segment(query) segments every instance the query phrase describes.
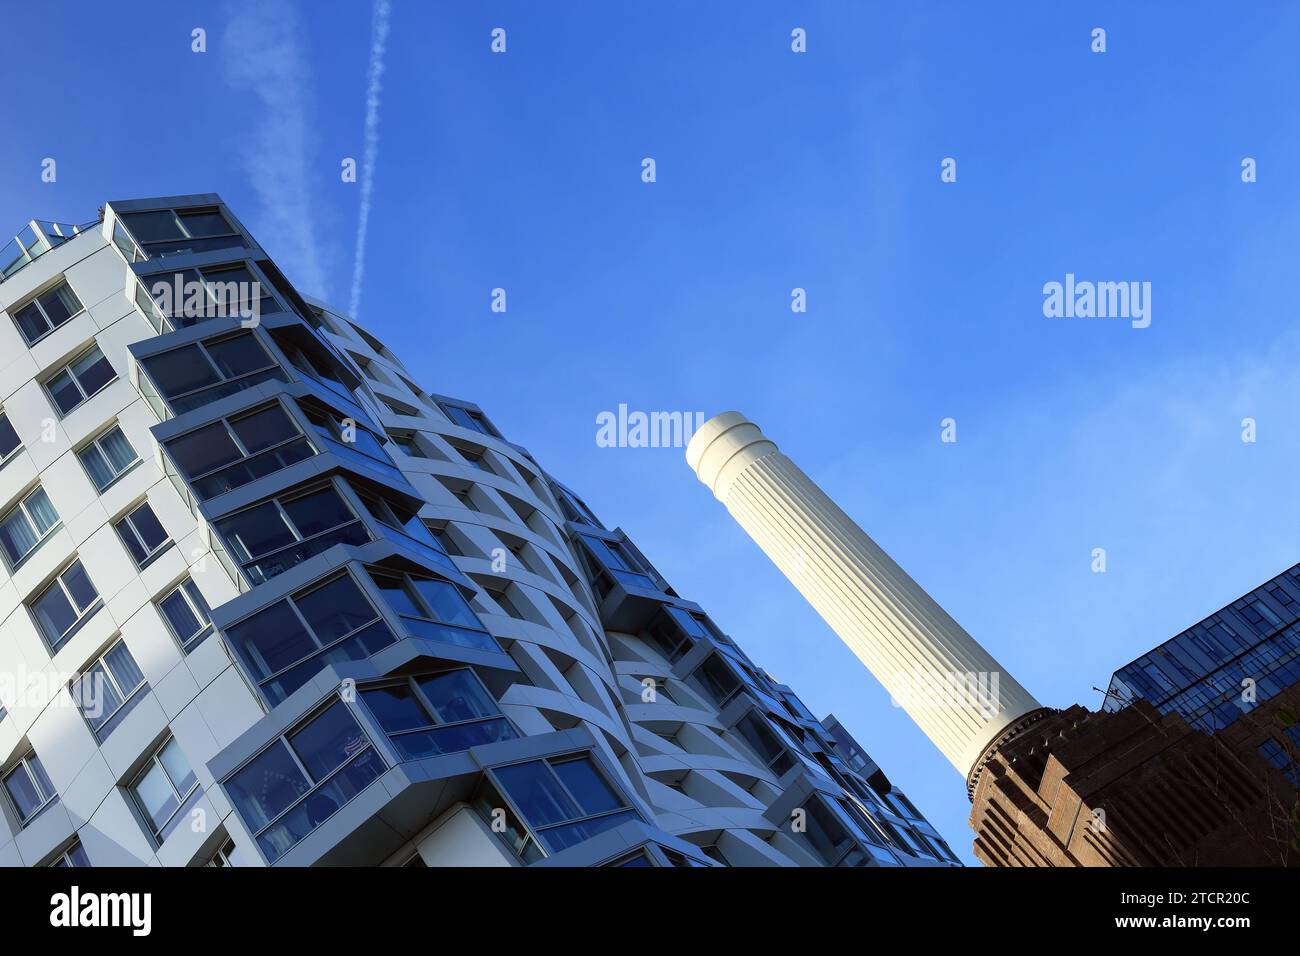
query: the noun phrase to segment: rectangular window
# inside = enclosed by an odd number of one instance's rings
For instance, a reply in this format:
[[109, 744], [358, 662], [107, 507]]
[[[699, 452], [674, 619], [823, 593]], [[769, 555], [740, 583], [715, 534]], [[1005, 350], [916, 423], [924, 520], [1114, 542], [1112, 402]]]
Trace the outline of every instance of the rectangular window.
[[203, 865], [207, 867], [218, 868], [226, 868], [234, 866], [232, 859], [235, 849], [235, 842], [231, 839], [227, 839], [224, 843], [208, 861]]
[[[581, 755], [537, 760], [495, 768], [490, 772], [543, 847], [550, 852], [557, 852], [630, 820], [639, 819], [639, 814], [630, 808], [607, 782], [590, 757]], [[526, 849], [515, 850], [525, 856]]]
[[30, 603], [31, 611], [51, 651], [57, 651], [102, 605], [97, 590], [79, 560], [75, 560]]
[[37, 296], [24, 305], [12, 311], [13, 318], [28, 345], [32, 345], [81, 312], [83, 307], [79, 299], [66, 282], [60, 282], [57, 286]]
[[156, 603], [157, 607], [185, 652], [190, 654], [212, 631], [208, 604], [192, 579], [187, 579]]
[[215, 524], [251, 584], [257, 585], [340, 543], [358, 545], [371, 540], [363, 525], [332, 485], [326, 485], [292, 497], [272, 499], [219, 520]]
[[160, 393], [168, 402], [174, 413], [179, 414], [269, 380], [286, 380], [283, 371], [251, 332], [243, 332], [222, 339], [188, 345], [143, 359], [142, 364]]
[[46, 539], [60, 523], [59, 517], [42, 488], [38, 487], [0, 519], [0, 544], [3, 548], [11, 568], [15, 568]]
[[78, 456], [89, 477], [99, 492], [103, 492], [141, 459], [119, 427], [115, 425], [78, 452]]
[[119, 217], [149, 257], [157, 258], [231, 247], [246, 247], [246, 243], [217, 207], [197, 207], [190, 209], [122, 213]]
[[281, 405], [275, 404], [214, 422], [166, 442], [167, 451], [198, 497], [204, 501], [313, 456], [316, 451]]
[[279, 303], [271, 293], [269, 283], [265, 282], [245, 264], [238, 263], [140, 276], [140, 284], [150, 298], [155, 310], [166, 317], [172, 329], [187, 328], [210, 318], [227, 317], [244, 318], [267, 315], [282, 311]]
[[484, 627], [457, 588], [449, 582], [370, 568], [370, 576], [389, 606], [401, 619], [408, 632], [416, 637], [486, 650], [500, 651], [499, 647]]
[[434, 675], [406, 678], [399, 682], [365, 686], [361, 692], [362, 699], [404, 758], [413, 759], [465, 750], [475, 746], [518, 737], [511, 723], [502, 715], [496, 703], [471, 670], [461, 669]]
[[350, 575], [345, 573], [320, 585], [305, 589], [225, 629], [226, 636], [252, 677], [272, 704], [277, 704], [312, 678], [325, 664], [365, 658], [395, 642], [395, 638]]
[[52, 401], [64, 417], [115, 380], [117, 376], [111, 364], [96, 345], [59, 371], [44, 384]]
[[496, 430], [481, 413], [461, 406], [448, 403], [438, 403], [442, 410], [453, 423], [488, 436], [501, 437]]
[[34, 817], [57, 797], [54, 787], [34, 751], [29, 751], [14, 767], [5, 773], [3, 779], [4, 787], [14, 806], [22, 826], [26, 826]]
[[6, 413], [0, 410], [0, 465], [9, 461], [22, 447], [22, 443]]
[[49, 863], [50, 868], [88, 868], [92, 866], [88, 856], [79, 841], [74, 841], [66, 850]]
[[142, 568], [159, 555], [170, 543], [170, 538], [146, 500], [113, 524], [124, 545], [131, 554], [137, 565]]
[[345, 704], [337, 699], [298, 729], [279, 738], [226, 780], [224, 785], [232, 802], [268, 860], [272, 863], [357, 795], [386, 770], [385, 764]]
[[132, 796], [145, 819], [149, 821], [153, 838], [159, 846], [183, 819], [188, 811], [202, 794], [198, 781], [175, 739], [170, 737], [150, 758], [129, 787]]
[[123, 640], [119, 639], [103, 656], [92, 664], [72, 685], [72, 696], [99, 741], [103, 742], [143, 697], [148, 688], [143, 675]]

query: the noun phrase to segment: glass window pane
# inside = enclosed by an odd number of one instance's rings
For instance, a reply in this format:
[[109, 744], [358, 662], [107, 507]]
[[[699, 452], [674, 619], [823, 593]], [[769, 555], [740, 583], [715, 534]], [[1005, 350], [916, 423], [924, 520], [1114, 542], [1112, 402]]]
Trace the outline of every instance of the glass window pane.
[[204, 597], [193, 580], [186, 580], [183, 587], [195, 611], [199, 616], [203, 624], [210, 624], [209, 607]]
[[289, 417], [278, 404], [251, 414], [230, 423], [239, 439], [251, 454], [300, 434]]
[[77, 620], [78, 614], [57, 582], [34, 602], [33, 609], [38, 623], [52, 646], [56, 645], [62, 640], [63, 636]]
[[186, 477], [192, 479], [207, 472], [240, 459], [243, 455], [221, 422], [216, 422], [167, 442], [166, 449]]
[[198, 347], [191, 345], [170, 352], [144, 359], [143, 363], [150, 376], [164, 396], [172, 397], [221, 381]]
[[79, 453], [79, 457], [97, 489], [103, 491], [118, 475], [110, 465], [98, 446], [92, 444]]
[[146, 771], [138, 780], [133, 789], [141, 808], [149, 817], [155, 830], [159, 831], [179, 807], [179, 802], [161, 767], [156, 763], [151, 763]]
[[81, 304], [70, 288], [64, 283], [57, 288], [41, 296], [39, 301], [52, 325], [56, 327], [64, 323], [73, 315], [81, 310]]
[[175, 739], [173, 737], [163, 748], [159, 754], [159, 759], [176, 790], [184, 796], [197, 782], [188, 762]]
[[579, 804], [584, 813], [591, 815], [618, 809], [624, 804], [600, 775], [590, 760], [584, 757], [579, 759], [553, 763], [552, 767]]
[[62, 371], [49, 382], [47, 387], [54, 402], [61, 412], [66, 414], [77, 407], [83, 400], [83, 396], [79, 387], [67, 371]]
[[476, 678], [468, 670], [459, 670], [418, 680], [421, 689], [435, 709], [440, 720], [446, 723], [497, 715], [499, 711], [492, 699]]
[[23, 504], [36, 527], [38, 533], [43, 534], [58, 522], [59, 518], [42, 487], [38, 489], [24, 500]]
[[283, 741], [279, 740], [231, 777], [226, 784], [226, 789], [245, 822], [253, 832], [258, 831], [310, 789], [310, 785], [293, 759]]
[[104, 661], [123, 694], [128, 695], [144, 682], [144, 675], [137, 665], [124, 642], [120, 641], [105, 655]]
[[115, 427], [100, 438], [97, 443], [101, 447], [109, 462], [119, 474], [138, 459], [136, 452], [119, 427]]
[[70, 366], [70, 371], [76, 379], [85, 395], [89, 397], [99, 391], [115, 377], [115, 373], [110, 363], [96, 346], [91, 352], [79, 359]]
[[129, 515], [130, 520], [146, 549], [147, 553], [152, 553], [168, 539], [168, 535], [157, 518], [148, 502], [142, 504]]
[[183, 238], [183, 233], [176, 221], [175, 215], [169, 210], [147, 212], [127, 213], [120, 217], [137, 240], [143, 243], [154, 241]]
[[21, 446], [21, 441], [8, 418], [4, 413], [0, 413], [0, 459], [6, 458]]
[[413, 578], [413, 583], [422, 597], [429, 605], [439, 621], [482, 630], [482, 626], [464, 599], [454, 586], [446, 582], [431, 579]]
[[360, 752], [369, 742], [345, 704], [340, 701], [336, 701], [304, 728], [289, 737], [289, 742], [314, 780], [318, 782], [336, 768]]
[[194, 237], [207, 237], [230, 234], [234, 231], [217, 209], [208, 211], [183, 211], [178, 214], [186, 230]]
[[218, 529], [228, 542], [237, 559], [243, 562], [293, 543], [296, 539], [273, 503], [267, 502], [253, 508], [243, 511], [217, 522]]
[[78, 560], [62, 573], [61, 578], [75, 605], [82, 612], [92, 605], [98, 598], [97, 591], [84, 569], [82, 563]]
[[77, 682], [73, 689], [73, 697], [94, 730], [98, 730], [116, 711], [123, 703], [123, 699], [111, 681], [107, 678], [104, 665], [98, 662], [86, 672]]
[[368, 689], [362, 692], [363, 699], [384, 730], [390, 733], [432, 725], [433, 721], [424, 711], [417, 701], [414, 693], [408, 685], [404, 684]]
[[415, 601], [407, 589], [404, 579], [399, 577], [379, 574], [372, 572], [371, 577], [382, 593], [385, 600], [394, 611], [400, 615], [408, 615], [418, 617], [424, 617], [426, 613]]
[[282, 502], [283, 508], [300, 534], [304, 538], [351, 521], [354, 517], [342, 499], [332, 487], [327, 487], [300, 497]]
[[18, 765], [4, 780], [5, 786], [22, 819], [26, 820], [39, 808], [44, 801], [43, 797], [36, 789], [23, 765]]
[[270, 365], [271, 361], [266, 352], [251, 334], [245, 333], [220, 342], [206, 343], [206, 348], [214, 364], [228, 378], [233, 378]]
[[302, 596], [295, 596], [294, 600], [303, 616], [322, 643], [328, 643], [372, 620], [377, 616], [351, 577], [344, 575]]
[[0, 526], [0, 543], [4, 548], [12, 564], [16, 564], [31, 551], [39, 539], [30, 521], [21, 509], [16, 509]]
[[227, 629], [227, 636], [241, 653], [256, 679], [262, 679], [281, 670], [315, 652], [318, 647], [287, 603], [281, 602]]
[[199, 620], [181, 592], [177, 590], [159, 602], [159, 606], [177, 637], [184, 642], [198, 632], [202, 626]]
[[34, 300], [23, 308], [14, 313], [14, 318], [24, 336], [30, 344], [45, 334], [50, 330], [50, 326]]
[[581, 815], [579, 810], [563, 791], [545, 763], [540, 760], [495, 769], [495, 773], [510, 797], [530, 824], [536, 827], [569, 820]]

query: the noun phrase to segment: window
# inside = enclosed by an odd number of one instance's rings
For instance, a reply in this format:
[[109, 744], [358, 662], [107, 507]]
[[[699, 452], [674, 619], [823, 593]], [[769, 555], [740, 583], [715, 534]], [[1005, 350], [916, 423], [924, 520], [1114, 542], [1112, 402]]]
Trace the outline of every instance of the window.
[[271, 293], [268, 285], [245, 264], [237, 263], [142, 276], [139, 281], [155, 303], [163, 306], [160, 310], [173, 329], [189, 327], [207, 319], [222, 317], [252, 318], [281, 311], [279, 303]]
[[39, 295], [26, 304], [12, 312], [14, 320], [28, 344], [32, 345], [82, 311], [84, 306], [66, 282], [60, 282], [57, 286]]
[[4, 787], [17, 812], [21, 825], [25, 826], [42, 810], [56, 799], [57, 795], [49, 778], [34, 751], [29, 751], [14, 767], [5, 773], [3, 779]]
[[232, 859], [235, 849], [235, 844], [233, 839], [227, 839], [210, 859], [204, 863], [204, 867], [221, 868], [234, 866]]
[[202, 794], [198, 781], [175, 739], [170, 737], [150, 758], [129, 788], [138, 807], [150, 825], [152, 836], [160, 845], [182, 820], [188, 810]]
[[505, 589], [499, 590], [489, 590], [488, 595], [502, 610], [507, 616], [520, 620], [528, 620], [508, 596]]
[[313, 677], [325, 664], [362, 659], [395, 642], [395, 638], [350, 575], [346, 573], [317, 586], [304, 589], [225, 629], [226, 635], [252, 677], [272, 704], [277, 704]]
[[0, 410], [0, 464], [5, 463], [22, 448], [22, 442], [8, 418], [7, 414]]
[[123, 641], [119, 640], [104, 655], [91, 665], [72, 686], [73, 697], [99, 741], [103, 742], [143, 697], [148, 688], [143, 675]]
[[428, 459], [432, 457], [424, 449], [416, 433], [406, 434], [398, 432], [388, 432], [388, 436], [391, 441], [403, 450], [407, 456]]
[[603, 570], [621, 583], [639, 588], [654, 590], [659, 590], [644, 570], [642, 564], [623, 542], [603, 539], [584, 534], [579, 536], [588, 551], [595, 559], [598, 570]]
[[337, 699], [298, 729], [276, 740], [228, 778], [224, 784], [232, 802], [268, 860], [272, 863], [385, 772], [386, 766], [345, 704]]
[[165, 442], [167, 451], [198, 497], [207, 500], [311, 457], [315, 450], [282, 406], [275, 403], [252, 411], [220, 420]]
[[336, 448], [341, 445], [348, 449], [352, 449], [392, 468], [392, 460], [383, 448], [380, 440], [368, 429], [359, 425], [354, 419], [341, 417], [336, 413], [305, 404], [302, 409], [319, 435], [326, 439]]
[[190, 209], [122, 213], [118, 217], [126, 226], [150, 258], [156, 258], [236, 246], [243, 247], [247, 244], [217, 207], [197, 207]]
[[759, 756], [762, 761], [777, 777], [781, 776], [796, 763], [777, 734], [768, 723], [751, 710], [734, 727]]
[[143, 359], [142, 364], [161, 394], [166, 398], [174, 413], [179, 414], [269, 380], [285, 380], [283, 372], [251, 332], [242, 332], [225, 338], [189, 345]]
[[404, 758], [416, 759], [432, 755], [462, 751], [475, 746], [514, 738], [518, 736], [510, 722], [502, 716], [496, 703], [471, 670], [461, 669], [440, 674], [407, 678], [400, 682], [364, 687], [359, 695]]
[[135, 464], [141, 460], [119, 426], [115, 425], [77, 453], [89, 477], [99, 492], [103, 492]]
[[676, 662], [699, 641], [718, 636], [712, 632], [708, 624], [684, 609], [670, 605], [665, 607], [647, 632], [657, 649], [671, 662]]
[[[630, 820], [639, 819], [639, 814], [630, 809], [597, 769], [590, 757], [578, 756], [532, 761], [495, 768], [490, 772], [542, 846], [550, 852], [557, 852]], [[526, 858], [527, 845], [515, 851]]]
[[400, 617], [406, 629], [414, 636], [441, 642], [494, 651], [501, 649], [487, 632], [457, 588], [445, 581], [371, 568], [369, 574], [390, 608]]
[[116, 379], [116, 374], [111, 364], [96, 345], [61, 370], [46, 382], [45, 387], [53, 402], [64, 417]]
[[43, 490], [39, 486], [0, 520], [0, 544], [3, 548], [12, 568], [16, 568], [59, 524], [59, 517]]
[[102, 605], [98, 593], [79, 560], [75, 560], [29, 604], [33, 615], [51, 651], [57, 651]]
[[483, 449], [476, 449], [466, 446], [461, 446], [457, 445], [456, 448], [460, 455], [464, 458], [467, 463], [480, 470], [490, 474], [494, 474], [494, 472], [485, 460]]
[[51, 868], [88, 868], [92, 866], [88, 856], [79, 841], [74, 841], [68, 848], [48, 864]]
[[735, 694], [743, 688], [742, 682], [718, 653], [711, 655], [694, 671], [692, 675], [713, 701], [720, 708], [725, 706]]
[[217, 521], [214, 525], [228, 543], [232, 553], [252, 585], [257, 585], [340, 543], [359, 545], [371, 540], [365, 528], [331, 484], [291, 497], [272, 499]]
[[481, 413], [455, 404], [440, 402], [439, 407], [453, 423], [488, 436], [501, 437], [496, 430]]
[[156, 603], [161, 613], [186, 654], [194, 650], [212, 631], [207, 602], [191, 578], [187, 579]]
[[138, 566], [143, 567], [157, 557], [170, 543], [170, 538], [154, 513], [149, 503], [145, 501], [119, 520], [114, 525], [124, 545], [131, 554]]
[[369, 512], [381, 525], [398, 533], [401, 543], [415, 546], [424, 554], [446, 568], [455, 570], [455, 566], [428, 528], [411, 507], [399, 499], [356, 488], [356, 493]]

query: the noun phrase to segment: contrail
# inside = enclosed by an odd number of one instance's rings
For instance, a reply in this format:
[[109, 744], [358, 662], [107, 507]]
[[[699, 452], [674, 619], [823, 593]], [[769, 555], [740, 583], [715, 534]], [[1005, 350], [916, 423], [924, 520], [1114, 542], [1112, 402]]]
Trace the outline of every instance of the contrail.
[[372, 18], [372, 34], [368, 69], [360, 204], [359, 209], [349, 313], [352, 318], [358, 317], [364, 271], [365, 244], [372, 201], [373, 179], [379, 144], [379, 117], [380, 97], [391, 8], [390, 0], [375, 0]]

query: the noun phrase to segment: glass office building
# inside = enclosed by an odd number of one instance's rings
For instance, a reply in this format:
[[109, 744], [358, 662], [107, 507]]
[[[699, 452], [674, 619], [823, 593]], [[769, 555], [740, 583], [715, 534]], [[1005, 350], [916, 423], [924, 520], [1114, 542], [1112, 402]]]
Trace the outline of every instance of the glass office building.
[[0, 356], [0, 572], [0, 865], [956, 866], [947, 844], [873, 764], [855, 766], [791, 689], [770, 678], [696, 603], [678, 594], [621, 530], [609, 527], [473, 402], [422, 389], [387, 344], [293, 286], [217, 195], [109, 202], [98, 221], [76, 226], [34, 222], [16, 236], [0, 278]]

